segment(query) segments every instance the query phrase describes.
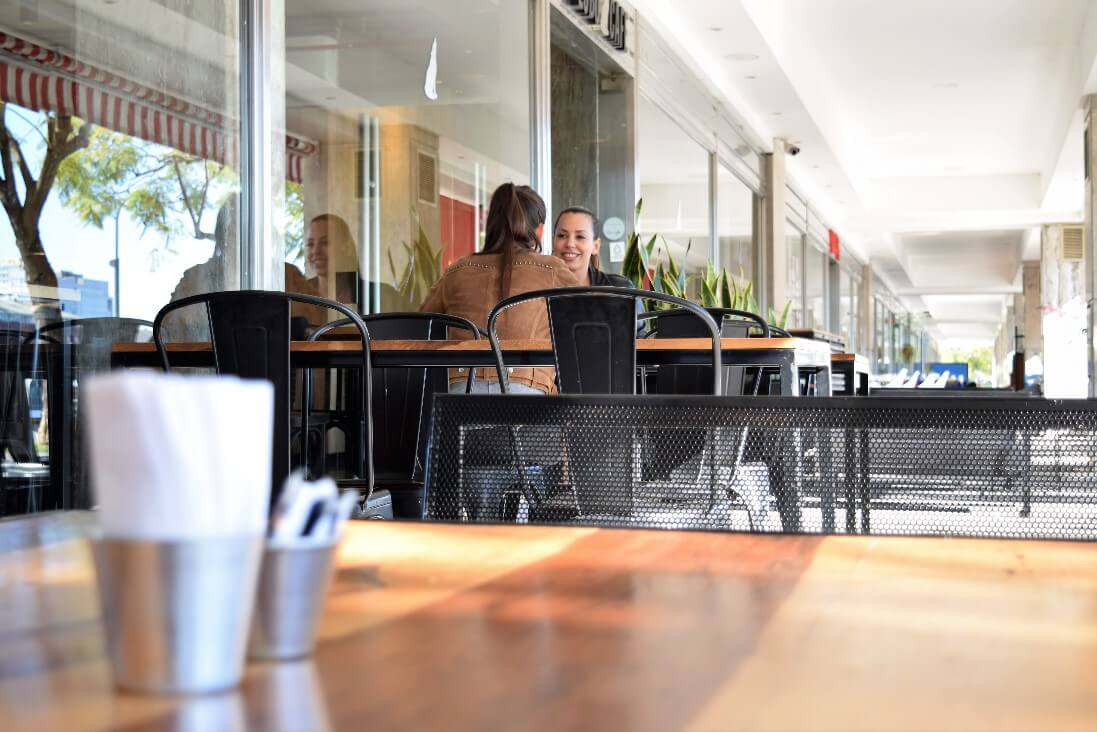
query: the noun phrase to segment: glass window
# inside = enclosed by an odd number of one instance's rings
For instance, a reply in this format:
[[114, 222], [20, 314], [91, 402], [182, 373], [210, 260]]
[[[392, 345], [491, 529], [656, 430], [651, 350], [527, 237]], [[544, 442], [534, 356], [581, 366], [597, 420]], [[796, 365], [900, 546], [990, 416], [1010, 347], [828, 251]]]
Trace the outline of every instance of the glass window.
[[9, 186], [2, 186], [7, 222], [0, 226], [0, 295], [9, 325], [25, 326], [62, 317], [122, 316], [150, 320], [171, 297], [239, 285], [235, 160], [238, 138], [237, 6], [204, 3], [171, 9], [151, 1], [127, 5], [125, 23], [119, 24], [117, 5], [63, 4], [47, 13], [25, 3], [0, 8], [0, 25], [21, 30], [0, 50], [0, 123], [28, 168], [8, 167]]
[[638, 171], [643, 208], [640, 222], [641, 236], [660, 235], [655, 262], [665, 261], [668, 252], [688, 275], [703, 272], [710, 261], [709, 153], [651, 101], [641, 95], [638, 107]]
[[[81, 344], [79, 372], [61, 374], [63, 384], [73, 386], [72, 398], [50, 412], [50, 396], [60, 393], [40, 369], [40, 358], [25, 362], [19, 380], [7, 369], [14, 391], [3, 424], [19, 428], [0, 452], [0, 460], [24, 463], [16, 483], [42, 482], [36, 501], [40, 509], [87, 508], [91, 505], [85, 462], [79, 454], [60, 456], [60, 446], [81, 444], [80, 424], [75, 415], [84, 376], [109, 367], [112, 343], [150, 339], [149, 322], [171, 298], [239, 286], [237, 167], [239, 104], [237, 3], [169, 3], [135, 0], [122, 6], [110, 2], [6, 3], [0, 8], [0, 24], [7, 38], [0, 53], [0, 196], [6, 216], [0, 226], [0, 339], [5, 355], [28, 353], [17, 345], [41, 326], [43, 340]], [[0, 513], [26, 509], [26, 497], [17, 504], [2, 495]], [[51, 453], [61, 469], [61, 481], [47, 480]]]
[[717, 204], [719, 259], [722, 267], [740, 283], [750, 282], [752, 278], [753, 252], [753, 192], [723, 165], [717, 165]]
[[[801, 327], [805, 324], [803, 303], [804, 262], [803, 258], [804, 246], [804, 236], [790, 221], [786, 219], [786, 263], [787, 267], [786, 290], [786, 298], [789, 305], [789, 317], [785, 325], [786, 328]], [[780, 303], [778, 307], [784, 307], [784, 303]]]
[[413, 0], [398, 4], [368, 0], [348, 6], [285, 0], [285, 59], [277, 69], [284, 72], [287, 140], [286, 288], [309, 290], [357, 305], [368, 312], [417, 309], [445, 265], [480, 248], [489, 194], [502, 182], [529, 183], [529, 4], [523, 0], [474, 0], [459, 3]]
[[570, 18], [554, 7], [551, 11], [551, 103], [552, 205], [555, 211], [551, 216], [569, 206], [581, 206], [592, 210], [603, 224], [602, 231], [595, 233], [603, 238], [598, 262], [603, 270], [620, 273], [626, 249], [627, 234], [632, 231], [635, 202], [635, 159], [633, 148], [634, 83], [590, 36], [582, 32]]
[[806, 301], [805, 326], [816, 330], [827, 331], [825, 301], [826, 303], [826, 282], [829, 263], [828, 255], [809, 242], [806, 247], [805, 268]]

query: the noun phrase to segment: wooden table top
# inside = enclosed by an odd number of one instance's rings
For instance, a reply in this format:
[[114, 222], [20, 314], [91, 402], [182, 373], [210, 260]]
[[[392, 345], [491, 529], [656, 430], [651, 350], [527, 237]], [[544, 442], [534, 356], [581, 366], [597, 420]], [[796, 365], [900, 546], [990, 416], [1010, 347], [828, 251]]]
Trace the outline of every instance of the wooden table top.
[[250, 665], [239, 691], [199, 699], [121, 695], [112, 690], [99, 624], [89, 554], [81, 535], [91, 521], [89, 513], [0, 521], [0, 715], [5, 730], [194, 729], [333, 730], [337, 729], [730, 730], [1095, 730], [1097, 721], [1097, 543], [859, 537], [807, 537], [514, 526], [470, 526], [363, 522], [352, 525], [341, 547], [335, 583], [327, 600], [317, 652], [308, 662]]
[[[486, 339], [477, 341], [461, 340], [371, 340], [371, 351], [490, 351], [490, 344]], [[825, 343], [799, 338], [722, 338], [721, 343], [722, 350], [793, 350], [829, 355], [831, 350]], [[711, 350], [711, 340], [707, 338], [669, 338], [665, 339], [637, 339], [637, 349], [641, 351], [671, 351], [675, 350], [706, 351]], [[294, 351], [303, 352], [313, 351], [324, 352], [355, 351], [359, 348], [357, 340], [294, 341], [291, 346]], [[500, 344], [503, 351], [552, 351], [551, 341], [547, 339], [503, 340]], [[156, 352], [155, 344], [119, 342], [112, 347], [116, 353], [143, 353]], [[168, 352], [193, 352], [210, 350], [209, 342], [167, 343]]]

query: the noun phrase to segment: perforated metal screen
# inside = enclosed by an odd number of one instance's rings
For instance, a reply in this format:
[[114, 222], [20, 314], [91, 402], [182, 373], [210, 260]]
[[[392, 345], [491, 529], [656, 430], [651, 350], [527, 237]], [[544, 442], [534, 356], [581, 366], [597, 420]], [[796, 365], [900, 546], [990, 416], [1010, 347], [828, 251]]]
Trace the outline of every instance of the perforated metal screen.
[[556, 523], [649, 528], [818, 533], [840, 532], [1081, 539], [1097, 539], [1097, 402], [969, 398], [933, 399], [572, 396], [568, 397], [445, 395], [436, 397], [427, 481], [426, 518], [447, 521]]

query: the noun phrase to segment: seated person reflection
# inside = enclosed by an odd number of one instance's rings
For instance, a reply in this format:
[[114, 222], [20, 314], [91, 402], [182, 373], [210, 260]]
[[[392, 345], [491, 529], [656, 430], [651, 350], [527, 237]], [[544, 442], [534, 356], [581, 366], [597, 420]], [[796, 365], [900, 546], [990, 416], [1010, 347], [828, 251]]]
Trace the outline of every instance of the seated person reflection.
[[575, 206], [564, 209], [557, 215], [553, 229], [553, 254], [562, 259], [567, 267], [577, 278], [581, 286], [602, 286], [631, 287], [629, 280], [622, 275], [601, 271], [599, 254], [602, 241], [598, 235], [599, 223], [593, 212], [583, 207]]
[[[232, 194], [226, 200], [217, 214], [214, 233], [214, 248], [210, 259], [186, 269], [169, 298], [173, 302], [193, 295], [239, 289], [239, 278], [238, 195]], [[188, 306], [170, 315], [164, 327], [168, 341], [182, 341], [201, 342], [211, 340], [207, 316], [199, 306]], [[314, 295], [316, 289], [295, 266], [287, 262], [284, 266], [284, 283], [286, 291]], [[315, 308], [301, 304], [293, 304], [293, 316], [315, 325]]]
[[315, 217], [309, 222], [305, 247], [306, 271], [311, 286], [323, 297], [347, 304], [358, 304], [359, 282], [357, 248], [349, 226], [343, 218], [331, 213], [325, 213]]
[[[561, 259], [540, 253], [547, 208], [540, 196], [529, 187], [505, 183], [494, 192], [491, 199], [485, 227], [485, 245], [483, 251], [465, 256], [451, 265], [421, 305], [420, 310], [461, 316], [484, 328], [489, 313], [496, 303], [510, 296], [534, 290], [578, 285], [578, 280]], [[533, 301], [519, 305], [500, 316], [497, 328], [500, 339], [546, 339], [550, 337], [545, 303]], [[549, 368], [515, 368], [509, 374], [510, 390], [515, 393], [550, 393], [555, 391], [554, 370]], [[477, 391], [498, 393], [499, 387], [494, 369], [481, 369], [477, 374], [475, 387]], [[456, 368], [450, 372], [450, 391], [464, 392], [466, 374]]]

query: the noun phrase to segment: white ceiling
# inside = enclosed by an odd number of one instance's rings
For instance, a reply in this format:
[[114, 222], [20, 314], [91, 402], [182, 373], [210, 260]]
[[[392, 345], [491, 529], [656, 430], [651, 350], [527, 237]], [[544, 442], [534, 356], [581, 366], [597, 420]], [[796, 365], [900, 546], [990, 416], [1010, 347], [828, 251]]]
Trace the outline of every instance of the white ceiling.
[[[1094, 0], [717, 0], [638, 0], [641, 10], [656, 18], [735, 104], [763, 139], [783, 138], [797, 141], [803, 152], [787, 165], [794, 182], [861, 256], [872, 261], [884, 279], [908, 305], [925, 306], [939, 323], [941, 336], [992, 340], [1009, 294], [1014, 291], [1022, 256], [1038, 256], [1032, 229], [1040, 223], [1082, 220], [1081, 101], [1084, 94], [1097, 92], [1097, 5]], [[982, 305], [974, 322], [950, 323], [961, 303], [941, 298], [977, 295]]]

